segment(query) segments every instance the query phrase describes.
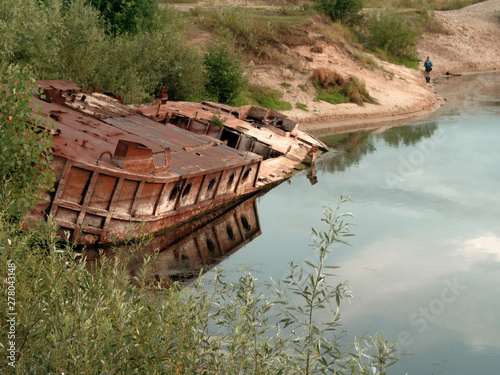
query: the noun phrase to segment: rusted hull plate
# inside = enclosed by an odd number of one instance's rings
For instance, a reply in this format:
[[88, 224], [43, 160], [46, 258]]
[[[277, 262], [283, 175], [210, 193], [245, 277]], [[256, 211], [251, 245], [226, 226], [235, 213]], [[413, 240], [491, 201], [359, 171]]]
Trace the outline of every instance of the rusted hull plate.
[[[228, 125], [216, 132], [207, 118], [221, 109], [209, 104], [179, 103], [176, 117], [170, 114], [160, 118], [121, 104], [117, 99], [101, 94], [96, 90], [82, 90], [69, 81], [40, 81], [41, 86], [45, 89], [45, 100], [35, 97], [34, 103], [42, 107], [42, 113], [54, 119], [56, 134], [53, 141], [53, 167], [57, 178], [54, 192], [47, 192], [45, 199], [30, 214], [31, 219], [42, 219], [51, 214], [59, 224], [61, 237], [68, 234], [71, 241], [80, 244], [102, 244], [156, 232], [183, 222], [232, 201], [269, 187], [288, 177], [292, 171], [324, 145], [297, 130], [297, 126], [280, 117], [280, 128], [276, 128], [267, 118], [277, 119], [276, 115], [245, 108], [245, 116], [254, 116], [249, 123], [238, 118], [242, 115], [230, 107], [225, 107]], [[175, 109], [175, 104], [162, 100], [159, 107], [168, 105]], [[192, 130], [179, 127], [183, 122], [192, 124]], [[255, 116], [266, 116], [255, 126]], [[174, 124], [166, 122], [167, 116]]]

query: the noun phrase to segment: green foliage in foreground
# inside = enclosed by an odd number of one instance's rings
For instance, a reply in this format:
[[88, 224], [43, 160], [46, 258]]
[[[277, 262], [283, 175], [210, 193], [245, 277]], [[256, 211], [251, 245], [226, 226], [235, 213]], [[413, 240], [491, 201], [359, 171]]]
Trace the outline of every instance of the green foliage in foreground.
[[[225, 283], [219, 271], [211, 288], [204, 287], [202, 278], [188, 288], [175, 285], [166, 290], [153, 276], [155, 255], [143, 259], [141, 270], [132, 278], [127, 270], [128, 256], [117, 257], [113, 260], [102, 258], [98, 267], [92, 265], [70, 247], [57, 242], [54, 225], [51, 221], [31, 230], [21, 232], [18, 227], [6, 221], [3, 208], [0, 212], [0, 279], [5, 295], [0, 300], [0, 312], [15, 312], [15, 330], [11, 330], [7, 314], [2, 314], [0, 319], [0, 372], [5, 373], [60, 373], [221, 374], [306, 374], [319, 373], [354, 374], [385, 374], [385, 368], [394, 362], [394, 347], [381, 338], [366, 338], [350, 347], [339, 345], [339, 303], [348, 296], [345, 284], [331, 284], [326, 257], [336, 243], [344, 242], [349, 226], [337, 212], [329, 209], [325, 212], [326, 231], [315, 231], [314, 255], [304, 268], [292, 264], [289, 278], [274, 284], [275, 296], [272, 300], [258, 290], [253, 277], [245, 271], [235, 284]], [[9, 336], [15, 347], [14, 358], [9, 358]], [[318, 317], [330, 316], [326, 321]], [[135, 258], [134, 251], [128, 257]]]
[[45, 192], [40, 190], [40, 186], [50, 187], [54, 180], [54, 175], [50, 167], [52, 157], [50, 149], [53, 131], [51, 120], [42, 118], [39, 108], [32, 111], [30, 105], [33, 100], [33, 92], [36, 88], [33, 80], [29, 78], [29, 71], [10, 66], [6, 72], [0, 70], [0, 186], [9, 193], [11, 198], [6, 211], [10, 218], [21, 219], [29, 212], [30, 208], [40, 200]]
[[169, 86], [169, 97], [174, 100], [201, 100], [204, 96], [205, 73], [202, 61], [203, 56], [198, 49], [185, 45], [179, 34], [180, 14], [173, 11], [156, 11], [154, 24], [147, 27], [139, 27], [133, 32], [110, 34], [100, 12], [83, 0], [75, 0], [62, 7], [63, 0], [40, 1], [36, 0], [2, 0], [0, 15], [0, 70], [12, 64], [32, 68], [35, 79], [69, 79], [80, 85], [88, 87], [101, 86], [102, 90], [124, 96], [127, 103], [147, 102], [153, 98], [161, 86]]

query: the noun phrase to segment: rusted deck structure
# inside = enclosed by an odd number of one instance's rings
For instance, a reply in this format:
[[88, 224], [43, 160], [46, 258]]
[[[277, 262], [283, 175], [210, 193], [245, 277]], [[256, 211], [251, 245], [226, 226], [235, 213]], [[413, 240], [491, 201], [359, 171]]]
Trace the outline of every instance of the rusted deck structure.
[[[45, 218], [49, 214], [55, 217], [62, 235], [69, 232], [70, 240], [80, 244], [101, 244], [155, 232], [178, 224], [234, 200], [271, 186], [289, 176], [300, 163], [313, 160], [317, 149], [325, 147], [321, 142], [299, 131], [296, 126], [271, 112], [253, 107], [244, 108], [247, 117], [243, 118], [243, 111], [208, 103], [167, 103], [161, 98], [156, 106], [137, 108], [123, 105], [118, 98], [100, 93], [97, 89], [83, 90], [69, 81], [40, 81], [39, 85], [44, 89], [44, 97], [36, 95], [34, 102], [42, 108], [42, 113], [55, 121], [55, 133], [53, 144], [53, 165], [56, 176], [55, 190], [47, 193], [45, 198], [29, 216], [35, 219]], [[223, 127], [212, 124], [214, 114], [225, 118]]]

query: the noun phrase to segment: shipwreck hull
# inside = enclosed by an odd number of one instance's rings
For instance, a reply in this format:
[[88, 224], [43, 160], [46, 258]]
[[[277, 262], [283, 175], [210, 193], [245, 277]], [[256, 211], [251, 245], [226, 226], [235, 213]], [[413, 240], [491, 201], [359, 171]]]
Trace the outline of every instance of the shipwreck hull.
[[[236, 134], [240, 140], [251, 139], [257, 147], [233, 147], [226, 140], [204, 134], [197, 134], [143, 114], [137, 109], [124, 105], [117, 99], [100, 93], [96, 90], [83, 90], [69, 81], [40, 81], [40, 85], [44, 90], [44, 96], [35, 95], [34, 104], [41, 107], [42, 114], [54, 120], [53, 157], [52, 165], [56, 176], [56, 183], [52, 192], [47, 192], [45, 199], [29, 214], [29, 219], [46, 219], [50, 214], [60, 227], [58, 235], [78, 244], [105, 244], [156, 232], [177, 225], [216, 208], [277, 184], [290, 175], [309, 154], [322, 145], [304, 141], [307, 136], [293, 137], [266, 124], [251, 128], [252, 134]], [[242, 127], [236, 123], [221, 131], [232, 132]], [[258, 132], [265, 125], [267, 130]], [[257, 138], [262, 133], [262, 139]]]
[[131, 174], [88, 165], [55, 156], [52, 164], [55, 170], [57, 182], [55, 192], [32, 212], [31, 217], [49, 215], [55, 218], [59, 226], [58, 235], [78, 244], [98, 244], [109, 243], [160, 231], [166, 228], [177, 225], [234, 200], [240, 199], [254, 193], [258, 190], [254, 185], [259, 163], [250, 163], [243, 166], [212, 172], [204, 175], [166, 179]]
[[[162, 231], [144, 245], [138, 250], [133, 244], [131, 250], [128, 245], [93, 248], [89, 247], [85, 250], [84, 255], [91, 267], [98, 266], [103, 256], [109, 259], [120, 257], [127, 261], [128, 268], [133, 283], [136, 277], [140, 278], [145, 260], [151, 260], [152, 271], [146, 282], [154, 284], [161, 282], [164, 287], [169, 287], [174, 281], [188, 282], [198, 277], [201, 272], [207, 272], [250, 242], [262, 234], [257, 208], [256, 198], [260, 195], [258, 193], [245, 200], [233, 202], [173, 228]], [[134, 253], [134, 257], [129, 258], [130, 250]]]

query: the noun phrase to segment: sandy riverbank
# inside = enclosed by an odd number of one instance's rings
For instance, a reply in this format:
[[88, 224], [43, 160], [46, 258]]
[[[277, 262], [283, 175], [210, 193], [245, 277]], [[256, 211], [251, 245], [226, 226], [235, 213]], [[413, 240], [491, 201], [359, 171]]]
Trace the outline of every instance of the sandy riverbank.
[[[324, 43], [322, 53], [311, 53], [309, 46], [295, 47], [292, 51], [303, 57], [303, 63], [307, 65], [303, 71], [309, 72], [316, 67], [326, 67], [336, 70], [346, 76], [353, 75], [363, 80], [369, 92], [380, 103], [361, 106], [352, 103], [335, 105], [314, 101], [313, 88], [309, 81], [309, 73], [301, 74], [270, 67], [254, 67], [250, 82], [271, 86], [283, 92], [283, 99], [293, 104], [300, 103], [306, 104], [308, 111], [295, 108], [284, 113], [300, 122], [302, 129], [316, 134], [393, 126], [399, 122], [424, 117], [444, 103], [444, 99], [435, 93], [433, 84], [426, 84], [422, 68], [417, 70], [391, 64], [378, 60], [380, 69], [370, 69], [364, 66], [343, 49]], [[500, 12], [500, 0], [491, 0], [455, 11], [437, 12], [428, 15], [442, 20], [449, 34], [425, 34], [419, 44], [419, 57], [423, 60], [429, 55], [434, 64], [432, 78], [434, 82], [445, 77], [446, 72], [460, 74], [485, 71], [500, 70], [500, 21], [495, 12]], [[287, 90], [280, 84], [285, 81], [293, 85]], [[299, 90], [297, 85], [308, 85], [309, 91]]]

